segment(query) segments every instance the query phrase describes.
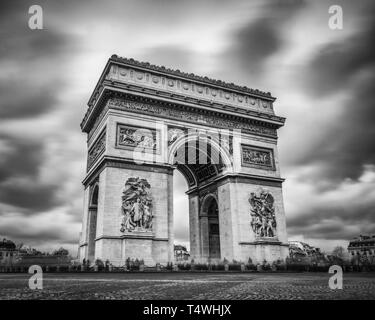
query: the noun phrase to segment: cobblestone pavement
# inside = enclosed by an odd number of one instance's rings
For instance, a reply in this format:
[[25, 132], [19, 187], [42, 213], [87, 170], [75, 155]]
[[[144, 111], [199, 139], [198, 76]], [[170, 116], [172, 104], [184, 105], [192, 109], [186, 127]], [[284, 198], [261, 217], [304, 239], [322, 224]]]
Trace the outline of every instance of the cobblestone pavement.
[[53, 274], [44, 274], [43, 290], [32, 290], [28, 288], [29, 274], [0, 274], [0, 299], [168, 299], [221, 299], [226, 300], [249, 299], [254, 300], [267, 299], [375, 299], [375, 273], [352, 273], [344, 274], [343, 290], [331, 290], [328, 286], [328, 280], [331, 274], [325, 273], [212, 273], [131, 273], [113, 274], [93, 273], [71, 274], [57, 273]]

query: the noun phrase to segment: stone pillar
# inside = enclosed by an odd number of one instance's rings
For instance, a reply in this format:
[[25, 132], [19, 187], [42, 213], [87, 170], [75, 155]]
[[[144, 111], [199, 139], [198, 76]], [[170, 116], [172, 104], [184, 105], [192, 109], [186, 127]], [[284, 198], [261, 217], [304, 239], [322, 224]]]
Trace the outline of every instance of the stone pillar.
[[199, 218], [200, 231], [201, 243], [201, 257], [202, 261], [206, 261], [209, 257], [209, 229], [208, 216], [206, 215], [202, 215], [202, 213], [200, 213]]
[[[142, 260], [148, 265], [153, 265], [157, 262], [166, 264], [173, 253], [173, 239], [168, 239], [172, 232], [171, 227], [173, 217], [169, 214], [171, 199], [169, 194], [169, 188], [173, 188], [170, 182], [172, 172], [170, 167], [155, 168], [144, 165], [137, 165], [133, 163], [121, 163], [113, 167], [109, 165], [99, 174], [100, 188], [98, 206], [98, 214], [95, 259], [107, 260], [115, 266], [122, 266], [127, 258]], [[125, 183], [131, 178], [142, 180], [145, 179], [150, 186], [149, 190], [152, 201], [152, 228], [148, 229], [134, 230], [130, 231], [126, 230], [121, 230], [121, 224], [123, 217], [121, 209], [121, 201], [124, 190], [129, 188], [129, 186], [125, 187]]]
[[168, 196], [168, 226], [168, 248], [169, 246], [168, 255], [168, 261], [170, 262], [174, 262], [174, 234], [173, 223], [174, 223], [173, 214], [173, 175], [169, 173], [167, 182], [168, 186], [167, 188]]
[[201, 258], [201, 240], [200, 236], [199, 215], [199, 204], [198, 195], [194, 193], [189, 194], [189, 222], [190, 244], [190, 253], [191, 259], [198, 260]]
[[88, 235], [88, 250], [87, 257], [90, 261], [94, 261], [95, 259], [95, 241], [96, 235], [97, 215], [97, 206], [91, 206], [89, 207], [88, 216], [88, 231], [87, 229]]
[[230, 182], [228, 182], [219, 186], [218, 187], [218, 199], [219, 221], [220, 239], [221, 259], [226, 259], [231, 262], [235, 257], [234, 247], [236, 242], [237, 232], [234, 219], [236, 214], [233, 202], [234, 202], [233, 195], [232, 187]]

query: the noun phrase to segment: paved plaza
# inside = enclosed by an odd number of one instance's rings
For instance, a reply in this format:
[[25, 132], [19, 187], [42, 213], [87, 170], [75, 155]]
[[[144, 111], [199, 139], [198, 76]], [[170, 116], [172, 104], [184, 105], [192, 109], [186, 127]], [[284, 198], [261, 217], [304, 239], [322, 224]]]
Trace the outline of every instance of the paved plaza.
[[110, 274], [100, 273], [65, 274], [61, 273], [44, 274], [43, 290], [32, 290], [28, 288], [29, 274], [0, 274], [0, 299], [137, 299], [188, 299], [197, 300], [202, 299], [239, 300], [290, 299], [294, 300], [313, 299], [375, 299], [375, 273], [352, 273], [344, 274], [343, 290], [331, 290], [328, 285], [328, 280], [331, 275], [327, 273], [178, 273], [114, 273]]

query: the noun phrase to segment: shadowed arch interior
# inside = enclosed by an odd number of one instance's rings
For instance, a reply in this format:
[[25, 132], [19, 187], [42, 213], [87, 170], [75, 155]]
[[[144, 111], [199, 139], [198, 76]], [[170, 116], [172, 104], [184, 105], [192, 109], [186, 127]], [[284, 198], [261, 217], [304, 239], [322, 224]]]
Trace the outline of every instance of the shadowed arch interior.
[[220, 239], [219, 216], [218, 206], [217, 199], [213, 195], [209, 195], [204, 198], [203, 202], [200, 215], [202, 235], [203, 248], [207, 257], [211, 260], [221, 259]]
[[222, 153], [211, 144], [210, 139], [197, 139], [193, 141], [188, 141], [181, 145], [174, 153], [173, 164], [177, 166], [177, 168], [185, 177], [188, 183], [189, 187], [197, 186], [201, 183], [221, 173], [226, 166], [223, 160]]

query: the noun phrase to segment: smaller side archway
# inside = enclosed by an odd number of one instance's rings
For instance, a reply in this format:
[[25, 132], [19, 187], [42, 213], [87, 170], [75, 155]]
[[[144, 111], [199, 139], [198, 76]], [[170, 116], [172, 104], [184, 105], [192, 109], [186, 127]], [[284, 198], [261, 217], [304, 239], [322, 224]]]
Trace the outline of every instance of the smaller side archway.
[[208, 194], [202, 201], [200, 212], [200, 225], [201, 237], [202, 257], [210, 261], [217, 260], [221, 259], [220, 232], [218, 202], [216, 195], [212, 194]]

